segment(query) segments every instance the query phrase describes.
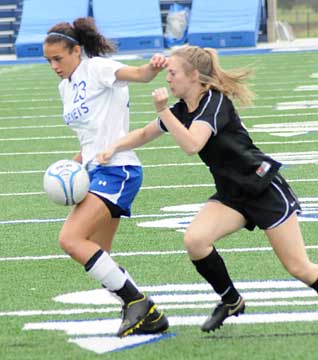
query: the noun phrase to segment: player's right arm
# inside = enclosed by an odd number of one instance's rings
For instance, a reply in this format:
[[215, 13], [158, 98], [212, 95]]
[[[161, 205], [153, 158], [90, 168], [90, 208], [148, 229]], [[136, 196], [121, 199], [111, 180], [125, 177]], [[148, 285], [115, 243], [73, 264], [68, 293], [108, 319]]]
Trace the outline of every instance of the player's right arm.
[[148, 63], [140, 66], [125, 66], [116, 71], [116, 76], [117, 80], [132, 82], [149, 82], [156, 77], [158, 73], [167, 67], [168, 61], [166, 57], [162, 54], [154, 54]]
[[96, 159], [99, 163], [104, 164], [108, 162], [115, 153], [132, 149], [142, 146], [150, 142], [161, 135], [163, 133], [159, 128], [157, 120], [154, 120], [143, 128], [138, 129], [133, 131], [129, 133], [125, 137], [121, 138], [112, 144], [109, 148], [104, 150], [104, 151], [97, 154]]

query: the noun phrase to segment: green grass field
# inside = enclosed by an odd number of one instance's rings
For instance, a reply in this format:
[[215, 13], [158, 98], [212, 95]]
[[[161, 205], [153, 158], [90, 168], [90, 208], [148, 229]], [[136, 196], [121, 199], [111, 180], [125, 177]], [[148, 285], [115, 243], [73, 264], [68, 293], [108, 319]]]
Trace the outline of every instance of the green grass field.
[[[77, 140], [63, 122], [61, 115], [61, 105], [57, 89], [58, 79], [46, 64], [0, 66], [0, 130], [0, 232], [0, 358], [4, 360], [125, 359], [194, 359], [317, 360], [318, 310], [318, 298], [314, 291], [291, 278], [278, 261], [261, 231], [250, 232], [243, 230], [218, 243], [218, 248], [226, 262], [232, 277], [246, 299], [247, 307], [245, 315], [229, 320], [220, 330], [212, 334], [205, 334], [200, 331], [200, 324], [216, 304], [217, 298], [196, 273], [183, 248], [182, 231], [198, 208], [214, 191], [213, 181], [197, 156], [189, 157], [177, 149], [169, 134], [136, 151], [144, 166], [144, 184], [135, 202], [132, 219], [123, 219], [113, 246], [113, 258], [128, 269], [142, 289], [152, 296], [169, 317], [171, 325], [166, 337], [141, 344], [128, 344], [127, 339], [118, 341], [114, 336], [119, 322], [119, 304], [111, 300], [100, 286], [87, 276], [82, 268], [62, 253], [57, 244], [57, 234], [70, 209], [50, 203], [43, 192], [42, 181], [44, 171], [50, 163], [63, 158], [71, 158], [78, 149]], [[257, 95], [254, 106], [240, 111], [243, 120], [258, 146], [285, 164], [282, 171], [303, 203], [304, 214], [300, 219], [308, 253], [313, 261], [317, 261], [318, 205], [318, 136], [318, 80], [317, 53], [297, 53], [220, 57], [224, 68], [251, 66], [255, 69], [253, 88]], [[164, 85], [164, 73], [149, 84], [131, 84], [131, 129], [141, 127], [155, 117], [151, 100], [151, 89]], [[108, 352], [111, 345], [116, 352]]]

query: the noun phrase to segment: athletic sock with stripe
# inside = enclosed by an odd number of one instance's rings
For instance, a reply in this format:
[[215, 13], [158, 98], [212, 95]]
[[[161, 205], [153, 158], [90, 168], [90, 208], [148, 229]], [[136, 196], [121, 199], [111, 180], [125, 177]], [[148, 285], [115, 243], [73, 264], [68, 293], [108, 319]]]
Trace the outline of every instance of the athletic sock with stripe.
[[143, 298], [143, 295], [139, 291], [132, 281], [128, 278], [126, 274], [112, 259], [108, 253], [102, 250], [98, 250], [89, 260], [85, 265], [85, 269], [89, 275], [101, 283], [103, 287], [115, 294], [126, 304], [132, 301]]

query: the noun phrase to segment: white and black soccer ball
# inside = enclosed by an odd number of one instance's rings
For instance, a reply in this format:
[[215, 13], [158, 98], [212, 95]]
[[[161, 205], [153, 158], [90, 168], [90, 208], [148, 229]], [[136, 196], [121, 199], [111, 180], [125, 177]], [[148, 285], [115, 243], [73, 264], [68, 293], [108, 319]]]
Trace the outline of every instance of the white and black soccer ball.
[[49, 199], [57, 204], [67, 206], [77, 204], [81, 202], [84, 199], [88, 192], [90, 182], [88, 173], [84, 167], [79, 163], [73, 160], [59, 160], [48, 167], [45, 173], [43, 181], [44, 189]]

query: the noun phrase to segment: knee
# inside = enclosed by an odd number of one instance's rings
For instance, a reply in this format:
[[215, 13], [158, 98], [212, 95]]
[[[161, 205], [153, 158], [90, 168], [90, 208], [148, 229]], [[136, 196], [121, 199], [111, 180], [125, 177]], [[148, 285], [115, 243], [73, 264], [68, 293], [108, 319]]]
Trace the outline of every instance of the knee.
[[206, 246], [204, 241], [201, 236], [198, 235], [197, 232], [190, 230], [192, 229], [187, 229], [184, 236], [184, 245], [187, 252], [190, 257], [190, 258], [197, 259], [195, 258], [200, 258], [205, 255], [206, 251], [205, 250], [207, 246]]
[[307, 279], [310, 277], [311, 273], [311, 268], [304, 263], [299, 261], [293, 261], [285, 266], [286, 270], [294, 277], [306, 283], [309, 281]]
[[58, 242], [61, 249], [66, 253], [71, 256], [73, 255], [76, 250], [76, 243], [72, 234], [63, 230], [61, 230], [61, 231], [58, 238]]

